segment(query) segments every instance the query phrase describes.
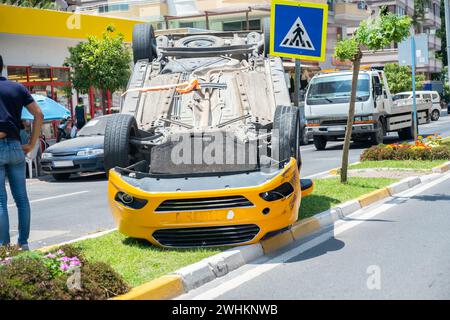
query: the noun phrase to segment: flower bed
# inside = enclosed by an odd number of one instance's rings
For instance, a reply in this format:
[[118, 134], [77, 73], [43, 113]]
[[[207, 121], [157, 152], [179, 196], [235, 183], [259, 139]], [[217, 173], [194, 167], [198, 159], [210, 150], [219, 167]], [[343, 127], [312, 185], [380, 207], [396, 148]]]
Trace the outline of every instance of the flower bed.
[[0, 300], [94, 300], [107, 299], [128, 292], [130, 289], [121, 276], [108, 265], [101, 262], [91, 262], [85, 259], [81, 251], [74, 247], [67, 245], [61, 247], [56, 251], [45, 254], [34, 252], [22, 252], [16, 247], [6, 247], [0, 248]]
[[434, 135], [424, 138], [420, 136], [414, 143], [400, 143], [384, 145], [384, 144], [377, 145], [365, 150], [361, 155], [360, 160], [363, 161], [397, 160], [450, 160], [450, 147], [447, 143], [443, 143], [442, 136]]

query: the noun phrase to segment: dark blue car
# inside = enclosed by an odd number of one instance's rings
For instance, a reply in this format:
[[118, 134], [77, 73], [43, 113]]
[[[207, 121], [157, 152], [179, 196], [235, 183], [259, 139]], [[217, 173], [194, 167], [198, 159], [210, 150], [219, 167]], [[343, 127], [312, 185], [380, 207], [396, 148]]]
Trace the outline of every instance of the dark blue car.
[[41, 162], [42, 171], [48, 174], [52, 174], [56, 180], [64, 180], [69, 178], [72, 173], [87, 172], [93, 172], [104, 171], [104, 157], [103, 153], [104, 143], [104, 136], [105, 130], [109, 116], [101, 116], [90, 121], [78, 132], [77, 137], [57, 143], [46, 149], [42, 155]]

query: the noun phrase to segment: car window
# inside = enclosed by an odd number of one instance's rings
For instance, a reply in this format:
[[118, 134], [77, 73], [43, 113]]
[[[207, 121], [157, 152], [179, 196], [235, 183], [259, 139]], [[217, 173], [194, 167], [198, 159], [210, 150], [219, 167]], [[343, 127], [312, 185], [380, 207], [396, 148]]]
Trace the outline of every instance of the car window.
[[423, 98], [427, 100], [431, 100], [431, 94], [423, 94]]
[[438, 100], [439, 99], [439, 95], [435, 93], [433, 94], [432, 95], [433, 100]]
[[87, 136], [104, 135], [108, 119], [108, 117], [99, 117], [89, 121], [78, 133], [77, 136]]

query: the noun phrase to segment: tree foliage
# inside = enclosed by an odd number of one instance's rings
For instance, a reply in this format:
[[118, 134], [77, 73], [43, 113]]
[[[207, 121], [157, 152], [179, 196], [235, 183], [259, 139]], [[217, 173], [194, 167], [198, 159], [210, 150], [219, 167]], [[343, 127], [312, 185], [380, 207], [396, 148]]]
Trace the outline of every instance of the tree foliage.
[[[401, 92], [408, 91], [412, 91], [412, 79], [411, 68], [408, 66], [401, 66], [396, 63], [390, 63], [384, 65], [384, 71], [388, 81], [391, 93], [395, 94]], [[416, 87], [421, 88], [425, 80], [425, 76], [417, 73], [416, 78]]]
[[16, 6], [25, 7], [30, 7], [44, 9], [55, 9], [56, 7], [54, 1], [48, 0], [0, 0], [0, 4], [12, 5]]
[[91, 85], [96, 88], [113, 92], [126, 86], [130, 75], [131, 54], [129, 48], [124, 45], [122, 34], [115, 34], [115, 30], [113, 26], [108, 26], [106, 30], [101, 37], [89, 36], [87, 40], [69, 48], [70, 55], [65, 61], [65, 65], [71, 67], [71, 78], [73, 85], [76, 90], [85, 93]]

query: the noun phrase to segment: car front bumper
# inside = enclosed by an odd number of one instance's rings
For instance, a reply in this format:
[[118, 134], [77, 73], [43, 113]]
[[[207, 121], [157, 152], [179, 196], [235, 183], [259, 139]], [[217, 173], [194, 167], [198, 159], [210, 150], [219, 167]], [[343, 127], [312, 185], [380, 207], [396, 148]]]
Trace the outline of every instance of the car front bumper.
[[[269, 174], [258, 172], [209, 177], [183, 178], [170, 178], [154, 181], [150, 178], [137, 179], [122, 175], [115, 169], [110, 170], [108, 186], [108, 198], [119, 232], [131, 237], [146, 239], [155, 245], [167, 247], [184, 247], [238, 245], [255, 243], [265, 236], [288, 227], [297, 220], [301, 199], [299, 172], [295, 159], [291, 160], [285, 167]], [[269, 202], [260, 197], [260, 193], [275, 189], [286, 182], [290, 183], [294, 190], [287, 198]], [[119, 192], [124, 192], [135, 198], [147, 201], [146, 205], [140, 209], [133, 209], [118, 201], [116, 197]], [[243, 207], [231, 205], [227, 207], [209, 209], [218, 202], [237, 197], [247, 199], [249, 205]], [[192, 209], [160, 211], [168, 203], [176, 204], [184, 201], [192, 204]]]
[[[66, 157], [54, 157], [45, 159], [41, 159], [41, 163], [42, 171], [47, 174], [66, 173], [91, 172], [104, 171], [104, 160], [103, 156], [70, 156]], [[63, 167], [55, 166], [55, 163], [61, 162], [64, 161], [72, 161], [72, 165]]]

